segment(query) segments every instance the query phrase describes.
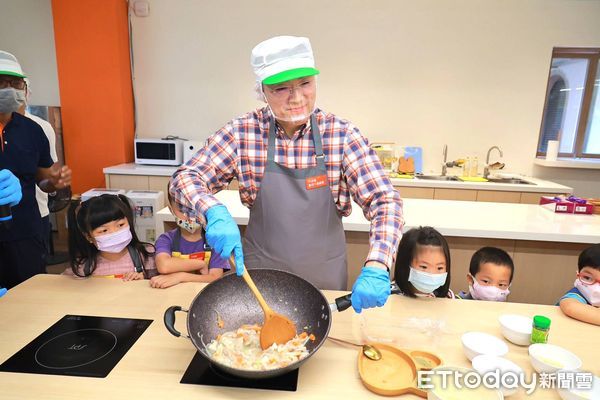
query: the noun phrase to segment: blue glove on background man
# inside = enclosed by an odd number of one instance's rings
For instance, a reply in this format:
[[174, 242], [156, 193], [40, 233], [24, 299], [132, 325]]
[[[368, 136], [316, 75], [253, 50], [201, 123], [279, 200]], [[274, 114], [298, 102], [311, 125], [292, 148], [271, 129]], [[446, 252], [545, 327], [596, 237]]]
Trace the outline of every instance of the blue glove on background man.
[[384, 305], [391, 292], [391, 288], [389, 272], [383, 269], [375, 267], [363, 267], [361, 273], [353, 285], [351, 298], [352, 306], [357, 313], [361, 312], [363, 308], [380, 307]]
[[22, 194], [20, 182], [18, 178], [10, 171], [6, 169], [2, 169], [4, 170], [0, 170], [0, 205], [5, 205], [7, 204], [12, 207], [18, 204], [22, 198]]
[[228, 259], [234, 253], [236, 268], [236, 272], [239, 277], [244, 273], [244, 263], [240, 232], [237, 225], [224, 205], [217, 205], [208, 209], [205, 216], [207, 221], [206, 229], [206, 239], [210, 247], [222, 257], [220, 258]]

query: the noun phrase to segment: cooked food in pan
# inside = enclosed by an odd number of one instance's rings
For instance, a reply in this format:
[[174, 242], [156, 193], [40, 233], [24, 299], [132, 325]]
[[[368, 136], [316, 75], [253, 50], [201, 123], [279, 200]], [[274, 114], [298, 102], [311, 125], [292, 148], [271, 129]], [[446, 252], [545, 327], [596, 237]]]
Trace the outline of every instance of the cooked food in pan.
[[259, 371], [283, 368], [308, 356], [309, 352], [306, 347], [306, 343], [310, 340], [314, 340], [313, 336], [303, 332], [284, 344], [279, 345], [275, 344], [263, 351], [260, 345], [260, 325], [242, 325], [238, 330], [223, 333], [206, 345], [206, 349], [213, 360], [217, 362], [236, 369], [253, 370]]

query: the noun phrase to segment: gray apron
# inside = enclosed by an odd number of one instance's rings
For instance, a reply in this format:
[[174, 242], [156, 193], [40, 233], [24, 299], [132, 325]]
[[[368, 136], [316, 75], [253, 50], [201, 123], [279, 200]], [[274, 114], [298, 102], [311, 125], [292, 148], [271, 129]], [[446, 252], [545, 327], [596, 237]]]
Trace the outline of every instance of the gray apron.
[[314, 113], [311, 117], [311, 131], [315, 148], [316, 166], [303, 169], [291, 169], [275, 163], [275, 121], [271, 120], [269, 130], [267, 163], [259, 191], [250, 212], [249, 222], [245, 234], [243, 244], [245, 265], [249, 268], [272, 268], [288, 271], [302, 277], [321, 289], [346, 290], [347, 280], [346, 249], [344, 229], [329, 186], [322, 148], [321, 138]]

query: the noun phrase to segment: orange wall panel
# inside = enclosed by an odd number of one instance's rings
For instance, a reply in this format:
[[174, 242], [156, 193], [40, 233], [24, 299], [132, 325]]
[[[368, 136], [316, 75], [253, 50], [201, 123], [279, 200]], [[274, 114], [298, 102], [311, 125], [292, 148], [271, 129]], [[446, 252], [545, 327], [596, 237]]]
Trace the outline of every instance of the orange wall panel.
[[65, 152], [66, 163], [73, 169], [73, 192], [80, 193], [94, 187], [104, 187], [103, 167], [133, 161], [134, 115], [128, 32], [127, 2], [123, 0], [52, 0], [52, 5]]

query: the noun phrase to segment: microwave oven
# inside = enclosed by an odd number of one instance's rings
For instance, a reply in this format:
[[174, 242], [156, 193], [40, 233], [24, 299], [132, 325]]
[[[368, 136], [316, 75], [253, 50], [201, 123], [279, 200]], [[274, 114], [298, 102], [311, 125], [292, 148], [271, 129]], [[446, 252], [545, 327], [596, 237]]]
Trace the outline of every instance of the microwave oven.
[[137, 164], [159, 165], [178, 166], [183, 163], [183, 149], [182, 140], [176, 139], [163, 139], [139, 138], [134, 140], [135, 162]]

